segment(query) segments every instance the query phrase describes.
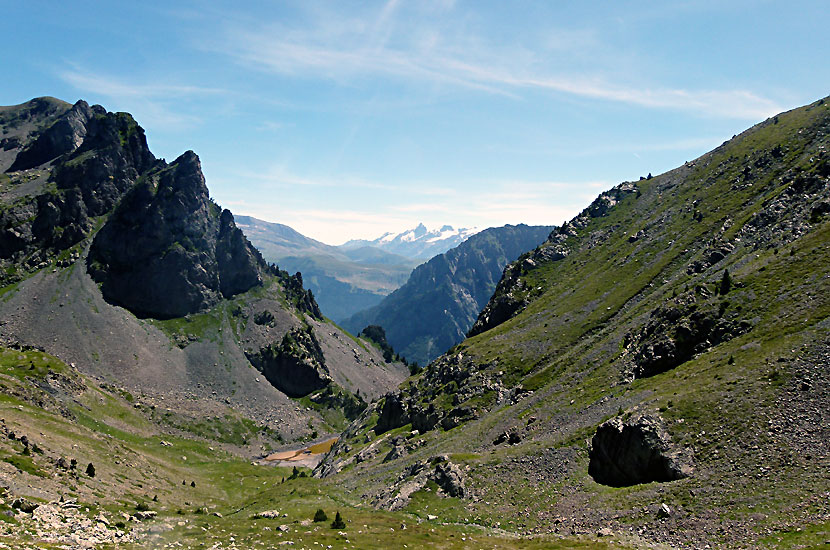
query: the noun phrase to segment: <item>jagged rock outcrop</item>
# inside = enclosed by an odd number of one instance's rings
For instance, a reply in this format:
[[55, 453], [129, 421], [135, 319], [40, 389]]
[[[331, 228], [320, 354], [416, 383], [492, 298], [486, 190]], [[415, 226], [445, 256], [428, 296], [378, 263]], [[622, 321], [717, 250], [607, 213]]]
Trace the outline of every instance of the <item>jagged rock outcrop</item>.
[[[109, 212], [141, 174], [157, 162], [150, 152], [143, 131], [129, 114], [108, 112], [99, 105], [90, 107], [86, 102], [79, 101], [39, 132], [27, 137], [32, 141], [17, 141], [15, 147], [20, 149], [7, 172], [15, 175], [12, 180], [31, 189], [31, 194], [21, 196], [0, 213], [0, 259], [23, 260], [28, 267], [36, 267], [50, 256], [72, 246], [87, 237], [93, 229], [93, 218]], [[21, 113], [33, 116], [29, 111], [42, 104], [49, 106], [54, 103], [34, 100], [20, 107]], [[14, 174], [49, 163], [46, 169]]]
[[[375, 433], [381, 434], [411, 423], [413, 429], [421, 433], [425, 433], [438, 427], [448, 430], [479, 416], [478, 408], [461, 405], [466, 401], [490, 392], [495, 393], [497, 403], [515, 398], [523, 392], [520, 387], [507, 390], [497, 381], [477, 368], [475, 364], [460, 354], [445, 356], [429, 366], [415, 385], [387, 394], [378, 408], [378, 417], [375, 427]], [[437, 407], [435, 400], [447, 393], [452, 393], [451, 407], [447, 407], [445, 402]]]
[[163, 318], [178, 317], [210, 307], [222, 297], [227, 298], [249, 289], [260, 282], [264, 261], [234, 225], [232, 216], [210, 200], [198, 157], [189, 150], [169, 165], [159, 165], [145, 175], [127, 194], [94, 239], [88, 258], [88, 269], [93, 278], [100, 283], [104, 298], [137, 314]]
[[652, 311], [646, 324], [635, 334], [626, 335], [626, 344], [630, 343], [633, 349], [634, 377], [641, 378], [655, 375], [676, 367], [699, 353], [748, 331], [752, 325], [748, 320], [736, 318], [736, 313], [727, 315], [728, 301], [715, 302], [715, 296], [702, 286], [678, 297]]
[[306, 313], [319, 320], [323, 320], [323, 316], [315, 299], [311, 290], [305, 290], [302, 275], [299, 271], [292, 276], [282, 277], [281, 280], [288, 296], [292, 297], [293, 304], [300, 311]]
[[340, 388], [335, 384], [328, 384], [320, 391], [314, 394], [310, 395], [310, 400], [315, 403], [331, 409], [342, 410], [345, 417], [350, 420], [354, 420], [367, 408], [367, 404], [361, 396], [352, 394]]
[[379, 414], [375, 428], [375, 432], [378, 434], [403, 426], [411, 421], [408, 405], [404, 402], [402, 392], [390, 392], [385, 396], [382, 407], [380, 407]]
[[465, 474], [459, 466], [450, 461], [447, 455], [440, 455], [428, 460], [418, 461], [407, 468], [397, 479], [393, 485], [374, 498], [373, 505], [380, 508], [391, 510], [397, 510], [403, 508], [409, 501], [412, 494], [425, 488], [430, 480], [438, 486], [438, 495], [463, 499], [467, 492]]
[[617, 487], [628, 486], [642, 483], [671, 481], [687, 477], [692, 474], [692, 461], [688, 450], [679, 448], [673, 445], [669, 434], [663, 422], [658, 416], [640, 415], [626, 420], [620, 417], [611, 419], [600, 425], [592, 439], [589, 457], [589, 473], [594, 480], [602, 484]]
[[278, 346], [269, 345], [254, 353], [247, 353], [248, 359], [266, 378], [270, 383], [284, 393], [292, 397], [300, 397], [325, 387], [332, 381], [319, 343], [310, 327], [300, 328], [287, 332]]
[[86, 101], [79, 101], [36, 139], [18, 153], [9, 171], [16, 171], [30, 169], [50, 161], [64, 154], [72, 152], [80, 147], [87, 134], [87, 126], [90, 120], [95, 114]]

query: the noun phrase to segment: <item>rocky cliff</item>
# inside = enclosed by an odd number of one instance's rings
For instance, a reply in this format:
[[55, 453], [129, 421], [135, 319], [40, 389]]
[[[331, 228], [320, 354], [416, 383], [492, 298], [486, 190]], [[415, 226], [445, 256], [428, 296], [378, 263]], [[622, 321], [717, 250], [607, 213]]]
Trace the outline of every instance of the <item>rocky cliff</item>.
[[169, 165], [159, 164], [143, 175], [141, 179], [126, 195], [93, 240], [88, 260], [89, 270], [107, 299], [138, 314], [163, 318], [178, 317], [199, 311], [216, 304], [220, 298], [229, 298], [261, 283], [264, 261], [235, 225], [232, 214], [210, 200], [198, 157], [189, 150]]
[[[197, 155], [190, 150], [171, 163], [156, 159], [148, 149], [144, 131], [128, 113], [112, 113], [79, 100], [74, 106], [52, 98], [39, 98], [17, 106], [0, 108], [0, 281], [0, 346], [37, 346], [76, 365], [81, 372], [122, 385], [159, 403], [176, 404], [177, 427], [227, 408], [289, 440], [309, 433], [330, 431], [356, 412], [356, 392], [369, 397], [395, 388], [407, 373], [403, 365], [386, 363], [380, 353], [324, 320], [312, 293], [303, 287], [303, 277], [267, 265], [236, 225], [232, 214], [211, 201]], [[298, 408], [290, 398], [327, 388], [318, 410]], [[307, 376], [309, 363], [318, 375], [311, 384]]]

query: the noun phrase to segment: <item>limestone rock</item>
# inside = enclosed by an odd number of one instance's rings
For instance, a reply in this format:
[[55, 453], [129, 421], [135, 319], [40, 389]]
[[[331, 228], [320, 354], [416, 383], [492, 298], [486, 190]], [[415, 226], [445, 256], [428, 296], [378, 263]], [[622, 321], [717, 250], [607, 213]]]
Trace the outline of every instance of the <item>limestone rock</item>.
[[247, 354], [249, 360], [266, 378], [271, 384], [290, 397], [300, 397], [325, 387], [332, 381], [321, 347], [311, 327], [293, 329], [285, 334], [279, 346], [267, 345], [257, 352]]

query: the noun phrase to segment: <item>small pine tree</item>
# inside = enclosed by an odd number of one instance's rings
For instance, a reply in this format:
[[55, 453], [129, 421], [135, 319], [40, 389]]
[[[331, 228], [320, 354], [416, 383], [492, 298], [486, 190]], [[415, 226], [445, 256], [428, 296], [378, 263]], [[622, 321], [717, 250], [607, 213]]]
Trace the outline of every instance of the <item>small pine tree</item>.
[[724, 271], [720, 285], [720, 294], [725, 295], [729, 292], [732, 286], [732, 281], [728, 269]]
[[315, 513], [313, 520], [315, 522], [322, 522], [327, 521], [328, 518], [326, 514], [323, 509], [318, 509]]
[[90, 477], [94, 478], [96, 474], [96, 471], [94, 465], [90, 462], [87, 467], [86, 470], [86, 474]]
[[331, 528], [336, 529], [343, 529], [347, 526], [346, 525], [341, 516], [339, 512], [340, 511], [336, 511], [336, 516], [334, 520], [331, 525]]

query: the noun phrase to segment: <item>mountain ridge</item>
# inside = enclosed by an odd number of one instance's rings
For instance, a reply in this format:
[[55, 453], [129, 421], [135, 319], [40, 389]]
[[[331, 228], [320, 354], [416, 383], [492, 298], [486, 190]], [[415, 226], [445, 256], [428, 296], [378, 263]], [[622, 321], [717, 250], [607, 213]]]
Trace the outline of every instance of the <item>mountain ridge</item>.
[[387, 338], [394, 349], [409, 361], [424, 365], [462, 340], [491, 295], [505, 266], [526, 251], [540, 244], [552, 230], [554, 226], [529, 226], [521, 224], [486, 229], [473, 235], [457, 246], [415, 268], [406, 283], [382, 300], [380, 304], [343, 321], [343, 326], [355, 334], [369, 325], [381, 325], [386, 331]]
[[830, 250], [830, 109], [825, 99], [766, 120], [691, 162], [653, 178], [621, 184], [603, 194], [536, 248], [509, 265], [471, 335], [356, 420], [315, 473], [362, 489], [378, 507], [427, 513], [421, 497], [434, 483], [465, 498], [456, 510], [485, 522], [508, 522], [530, 533], [638, 532], [641, 545], [699, 548], [712, 544], [733, 547], [777, 546], [795, 529], [822, 533], [830, 513], [822, 499], [830, 486], [825, 467], [829, 458], [826, 400], [830, 394], [830, 276], [826, 259]]
[[351, 249], [369, 246], [415, 259], [427, 260], [456, 246], [481, 230], [476, 228], [463, 228], [455, 229], [449, 225], [445, 225], [435, 230], [429, 230], [423, 223], [419, 223], [416, 227], [396, 234], [388, 232], [373, 240], [357, 239], [350, 240], [338, 247], [342, 249]]

